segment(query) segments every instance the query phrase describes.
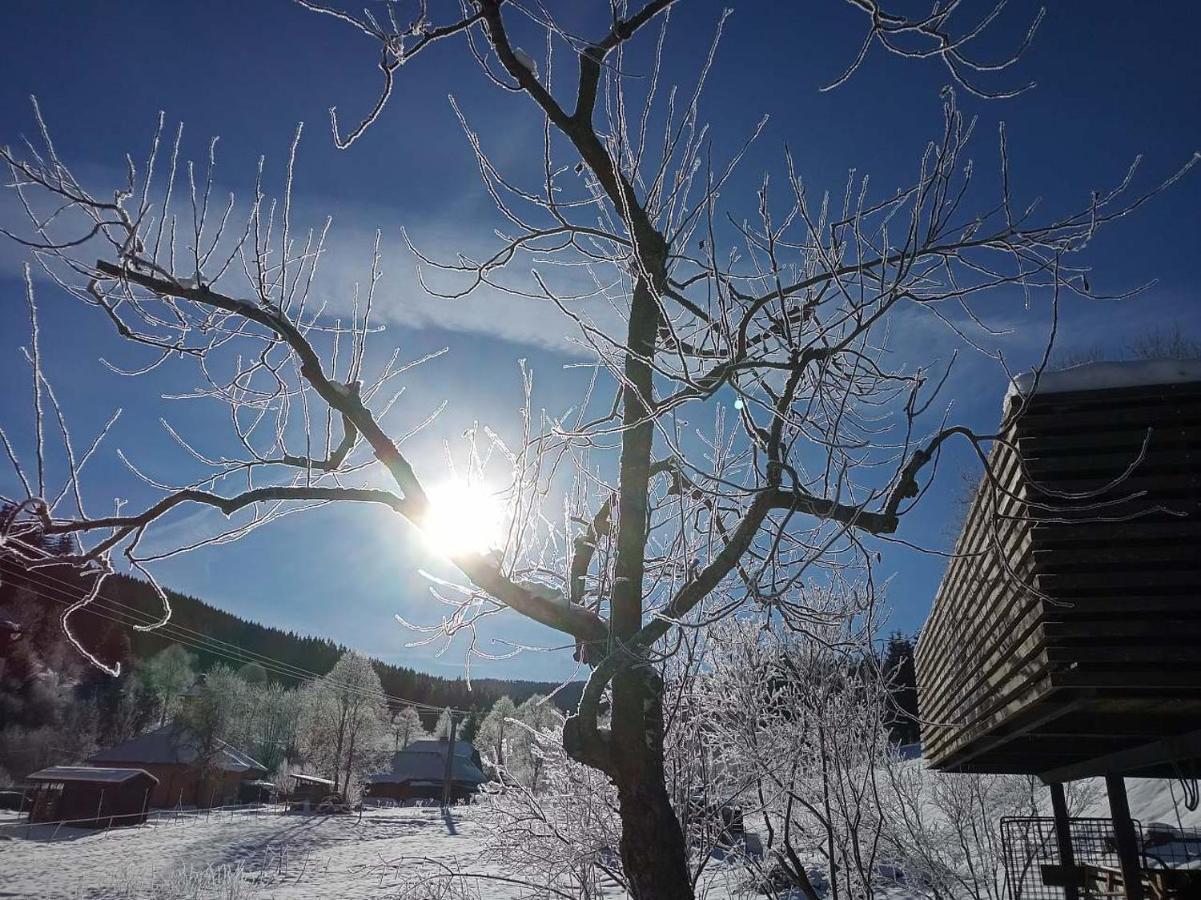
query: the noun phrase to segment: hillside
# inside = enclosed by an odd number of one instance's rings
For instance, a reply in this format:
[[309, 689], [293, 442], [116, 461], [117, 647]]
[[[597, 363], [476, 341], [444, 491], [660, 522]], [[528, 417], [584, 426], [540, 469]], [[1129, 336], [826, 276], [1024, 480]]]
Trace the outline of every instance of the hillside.
[[[74, 629], [87, 648], [108, 664], [120, 662], [125, 669], [147, 659], [175, 642], [197, 656], [200, 669], [207, 670], [220, 663], [236, 667], [257, 661], [271, 679], [290, 685], [328, 672], [347, 648], [327, 638], [305, 635], [241, 618], [194, 597], [168, 590], [167, 595], [172, 608], [171, 620], [161, 629], [139, 632], [132, 625], [153, 623], [159, 617], [160, 601], [150, 583], [119, 573], [108, 578], [96, 603], [73, 616]], [[6, 561], [0, 574], [0, 607], [27, 629], [31, 640], [45, 648], [62, 639], [57, 619], [66, 606], [83, 596], [83, 588], [70, 570], [55, 567], [22, 573]], [[374, 664], [387, 695], [439, 707], [486, 710], [505, 693], [518, 703], [534, 694], [547, 694], [559, 686], [554, 683], [473, 678], [470, 689], [464, 678], [449, 679], [375, 660]], [[563, 709], [574, 708], [583, 683], [572, 683], [554, 698]]]

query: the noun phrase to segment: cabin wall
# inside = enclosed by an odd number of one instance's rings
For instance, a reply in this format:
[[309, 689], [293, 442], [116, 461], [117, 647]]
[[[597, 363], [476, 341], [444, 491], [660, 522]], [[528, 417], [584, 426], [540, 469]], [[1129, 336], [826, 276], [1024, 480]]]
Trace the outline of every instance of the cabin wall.
[[215, 771], [204, 777], [198, 767], [180, 764], [145, 763], [132, 760], [116, 762], [104, 762], [105, 766], [142, 769], [160, 780], [151, 793], [150, 802], [151, 808], [171, 808], [179, 805], [205, 808], [236, 803], [240, 781], [254, 777], [249, 773]]
[[146, 779], [137, 779], [126, 782], [105, 783], [66, 782], [61, 785], [47, 784], [38, 789], [30, 819], [34, 822], [71, 821], [82, 827], [98, 827], [132, 825], [145, 821], [145, 805], [150, 785]]
[[[442, 783], [435, 784], [426, 782], [415, 784], [408, 782], [390, 782], [386, 783], [373, 783], [365, 786], [364, 797], [376, 799], [389, 799], [401, 803], [419, 800], [427, 800], [442, 801], [444, 787]], [[457, 803], [469, 799], [475, 792], [474, 788], [459, 782], [453, 782], [451, 788], [451, 802]]]

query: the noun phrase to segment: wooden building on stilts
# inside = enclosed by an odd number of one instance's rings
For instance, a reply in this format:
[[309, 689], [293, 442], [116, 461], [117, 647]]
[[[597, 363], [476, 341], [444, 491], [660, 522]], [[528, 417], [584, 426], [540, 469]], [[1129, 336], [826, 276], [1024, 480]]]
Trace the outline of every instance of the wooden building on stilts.
[[[932, 768], [956, 772], [1038, 775], [1050, 788], [1054, 817], [1001, 823], [1007, 859], [1027, 853], [1010, 871], [1011, 900], [1064, 897], [1070, 900], [1123, 891], [1127, 898], [1201, 897], [1201, 872], [1175, 865], [1151, 845], [1175, 844], [1193, 867], [1201, 860], [1201, 836], [1151, 836], [1130, 816], [1124, 781], [1128, 777], [1201, 777], [1201, 360], [1090, 364], [1019, 380], [1005, 402], [1002, 426], [915, 652], [924, 756]], [[1102, 776], [1108, 787], [1112, 821], [1068, 819], [1063, 783]]]

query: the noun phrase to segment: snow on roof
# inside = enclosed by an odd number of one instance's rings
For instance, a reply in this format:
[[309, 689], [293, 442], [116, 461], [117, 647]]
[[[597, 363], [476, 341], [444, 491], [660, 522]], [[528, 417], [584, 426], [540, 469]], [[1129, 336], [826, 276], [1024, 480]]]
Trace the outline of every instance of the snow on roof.
[[139, 778], [147, 778], [157, 783], [159, 779], [144, 770], [135, 768], [106, 768], [82, 766], [56, 766], [43, 769], [27, 776], [27, 780], [35, 782], [65, 782], [120, 783]]
[[293, 773], [289, 777], [301, 783], [316, 784], [320, 784], [328, 786], [333, 786], [334, 782], [332, 780], [312, 775]]
[[[189, 765], [196, 762], [198, 754], [194, 740], [182, 729], [172, 723], [99, 752], [89, 757], [89, 762], [114, 762], [148, 764], [176, 764]], [[255, 771], [265, 774], [266, 768], [249, 756], [223, 742], [218, 742], [219, 750], [215, 766], [227, 772], [242, 772]]]
[[[1038, 394], [1058, 393], [1201, 382], [1201, 359], [1159, 359], [1112, 362], [1101, 362], [1081, 364], [1056, 371], [1044, 371], [1038, 379], [1036, 390]], [[1029, 394], [1035, 387], [1034, 372], [1026, 372], [1015, 377], [1008, 396]]]
[[[435, 752], [444, 757], [447, 743], [445, 740], [428, 739], [413, 741], [405, 747], [405, 751], [414, 752]], [[473, 757], [476, 751], [474, 745], [468, 741], [455, 741], [454, 754], [458, 757]]]
[[[379, 772], [368, 777], [367, 782], [372, 784], [403, 783], [422, 781], [443, 782], [445, 775], [446, 762], [445, 749], [439, 752], [430, 752], [408, 748], [393, 755], [391, 771]], [[456, 753], [452, 761], [452, 781], [479, 785], [488, 780], [470, 759]], [[420, 743], [439, 743], [445, 748], [445, 742], [415, 742]]]

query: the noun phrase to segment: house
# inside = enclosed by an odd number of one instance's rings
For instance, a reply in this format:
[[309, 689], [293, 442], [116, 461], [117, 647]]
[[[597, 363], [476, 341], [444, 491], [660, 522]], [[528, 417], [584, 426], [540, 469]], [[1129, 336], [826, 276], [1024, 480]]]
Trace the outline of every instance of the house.
[[142, 824], [145, 820], [151, 797], [158, 784], [158, 778], [142, 769], [130, 768], [105, 768], [81, 766], [54, 766], [32, 773], [26, 779], [35, 786], [29, 822], [49, 822], [66, 821], [76, 827], [103, 827]]
[[87, 762], [94, 767], [120, 767], [141, 769], [156, 777], [157, 782], [150, 799], [151, 807], [167, 807], [179, 805], [214, 806], [237, 802], [240, 782], [257, 780], [268, 773], [256, 760], [219, 740], [215, 756], [206, 764], [201, 758], [195, 739], [177, 724], [169, 724], [160, 728], [95, 754]]
[[[444, 795], [446, 776], [448, 744], [444, 741], [425, 740], [415, 742], [393, 756], [389, 770], [368, 776], [364, 792], [365, 797], [403, 802], [418, 800], [441, 800]], [[450, 800], [456, 802], [467, 799], [488, 779], [483, 774], [479, 754], [469, 742], [458, 741], [454, 743], [451, 767]]]

